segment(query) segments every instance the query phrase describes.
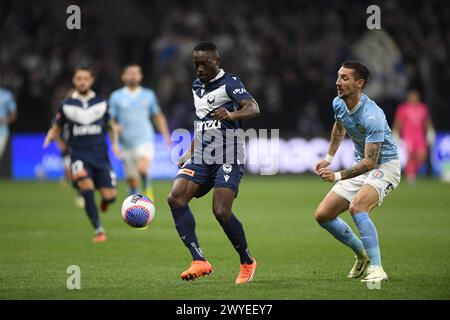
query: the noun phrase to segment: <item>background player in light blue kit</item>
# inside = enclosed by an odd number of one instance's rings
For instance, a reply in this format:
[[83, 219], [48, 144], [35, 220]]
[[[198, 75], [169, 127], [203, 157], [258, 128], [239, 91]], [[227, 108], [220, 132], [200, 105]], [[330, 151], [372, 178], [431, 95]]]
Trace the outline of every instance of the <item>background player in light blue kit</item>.
[[[331, 140], [326, 158], [318, 162], [315, 167], [316, 173], [321, 176], [323, 180], [330, 182], [337, 182], [316, 209], [315, 216], [318, 223], [338, 240], [353, 250], [357, 259], [347, 278], [358, 278], [363, 274], [367, 265], [367, 275], [361, 282], [380, 283], [388, 278], [382, 267], [377, 231], [368, 213], [376, 206], [380, 206], [385, 196], [399, 185], [401, 170], [397, 149], [383, 111], [378, 105], [361, 92], [367, 82], [369, 71], [365, 66], [357, 62], [344, 62], [338, 72], [338, 77], [336, 83], [338, 96], [333, 100], [333, 106], [335, 121], [331, 135]], [[355, 147], [355, 158], [356, 164], [350, 169], [334, 172], [329, 167], [346, 132], [352, 140]], [[361, 235], [361, 240], [356, 236], [348, 225], [337, 216], [348, 209]]]
[[17, 115], [16, 108], [16, 104], [14, 99], [10, 91], [0, 87], [0, 161], [2, 158], [3, 154], [6, 147], [9, 135], [9, 131], [8, 126], [17, 119]]
[[139, 65], [132, 64], [125, 67], [122, 73], [121, 79], [124, 84], [124, 87], [113, 92], [109, 98], [110, 116], [118, 123], [119, 141], [123, 151], [115, 150], [115, 153], [120, 155], [123, 161], [125, 173], [129, 186], [129, 193], [134, 194], [138, 192], [139, 180], [142, 182], [142, 191], [154, 201], [154, 194], [148, 174], [154, 154], [154, 130], [150, 118], [153, 120], [157, 128], [163, 135], [167, 145], [171, 146], [171, 138], [167, 123], [166, 118], [160, 109], [157, 98], [153, 90], [145, 88], [140, 85], [143, 78], [142, 72]]

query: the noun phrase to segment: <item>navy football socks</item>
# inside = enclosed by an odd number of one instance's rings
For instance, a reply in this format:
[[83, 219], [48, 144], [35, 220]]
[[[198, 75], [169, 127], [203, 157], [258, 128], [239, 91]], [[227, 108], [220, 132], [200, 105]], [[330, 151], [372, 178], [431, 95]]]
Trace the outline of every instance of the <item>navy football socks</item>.
[[90, 189], [92, 190], [85, 190], [80, 192], [81, 196], [84, 198], [85, 202], [85, 210], [94, 229], [97, 229], [101, 227], [100, 221], [99, 219], [98, 210], [95, 202], [94, 191], [94, 190]]
[[193, 215], [188, 205], [178, 208], [171, 208], [172, 215], [175, 223], [176, 229], [181, 239], [189, 250], [192, 256], [192, 260], [206, 260], [202, 251], [201, 250], [195, 231], [196, 223]]
[[248, 249], [247, 243], [244, 230], [242, 225], [233, 213], [231, 213], [231, 217], [228, 221], [224, 222], [220, 219], [218, 220], [222, 227], [225, 233], [239, 255], [241, 264], [245, 263], [249, 264], [253, 264], [253, 259]]

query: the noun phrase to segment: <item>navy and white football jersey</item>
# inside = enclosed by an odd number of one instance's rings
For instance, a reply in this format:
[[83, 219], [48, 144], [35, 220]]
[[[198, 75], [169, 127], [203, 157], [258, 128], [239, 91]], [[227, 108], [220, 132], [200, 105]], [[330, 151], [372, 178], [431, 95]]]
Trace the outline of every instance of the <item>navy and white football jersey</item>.
[[82, 97], [76, 91], [70, 97], [63, 100], [60, 105], [56, 117], [56, 124], [61, 128], [66, 128], [67, 132], [67, 141], [70, 153], [73, 158], [79, 158], [91, 163], [109, 163], [107, 146], [105, 136], [109, 119], [108, 106], [106, 100], [91, 91], [86, 97]]
[[[239, 107], [240, 102], [245, 99], [252, 99], [251, 94], [247, 92], [243, 84], [238, 77], [227, 73], [221, 69], [216, 77], [205, 84], [198, 79], [194, 81], [192, 89], [196, 114], [195, 128], [196, 136], [196, 144], [193, 161], [197, 163], [199, 159], [208, 164], [214, 163], [243, 164], [243, 159], [245, 158], [244, 149], [243, 133], [238, 133], [236, 138], [233, 137], [233, 131], [236, 135], [236, 129], [241, 129], [241, 121], [237, 120], [231, 121], [215, 120], [211, 114], [218, 108], [223, 107], [230, 112], [236, 111]], [[219, 148], [222, 154], [218, 156]], [[214, 159], [207, 157], [211, 154]]]

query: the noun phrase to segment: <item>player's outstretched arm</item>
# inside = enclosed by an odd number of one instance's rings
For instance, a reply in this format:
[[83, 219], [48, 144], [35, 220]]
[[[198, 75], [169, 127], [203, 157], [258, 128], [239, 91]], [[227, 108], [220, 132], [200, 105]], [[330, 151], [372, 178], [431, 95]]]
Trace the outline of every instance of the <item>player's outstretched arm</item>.
[[159, 131], [163, 136], [167, 145], [169, 146], [173, 143], [172, 142], [169, 129], [168, 126], [167, 120], [165, 116], [161, 111], [160, 113], [158, 113], [153, 116], [153, 120], [156, 126]]
[[52, 141], [58, 137], [60, 135], [61, 131], [60, 127], [56, 124], [53, 124], [47, 134], [43, 144], [43, 148], [47, 148], [51, 141]]
[[16, 121], [17, 119], [17, 112], [13, 111], [14, 112], [10, 112], [8, 115], [8, 120], [7, 118], [8, 125], [9, 125]]
[[392, 135], [394, 139], [394, 140], [397, 144], [400, 140], [401, 124], [401, 123], [397, 116], [396, 118], [395, 116], [394, 122], [392, 128]]
[[260, 110], [258, 105], [256, 101], [252, 98], [246, 99], [241, 100], [240, 105], [240, 109], [233, 112], [229, 112], [229, 111], [222, 107], [218, 108], [212, 115], [216, 120], [230, 120], [228, 121], [237, 120], [242, 120], [251, 119], [256, 117], [260, 115]]
[[365, 145], [365, 158], [350, 169], [342, 170], [336, 173], [327, 168], [320, 169], [319, 174], [324, 181], [333, 182], [341, 180], [348, 179], [358, 176], [367, 172], [375, 168], [377, 164], [380, 153], [381, 147], [381, 143], [369, 143]]
[[108, 123], [108, 132], [110, 137], [112, 150], [117, 158], [121, 158], [121, 153], [118, 142], [119, 136], [119, 129], [118, 125], [114, 120], [110, 120]]
[[314, 169], [317, 175], [318, 173], [319, 175], [319, 170], [327, 167], [331, 164], [332, 160], [336, 153], [344, 137], [345, 137], [346, 131], [342, 124], [338, 122], [335, 122], [332, 129], [330, 143], [328, 150], [328, 153], [326, 158], [318, 161], [315, 166]]
[[196, 134], [195, 132], [193, 140], [191, 142], [190, 148], [179, 158], [178, 163], [178, 167], [181, 168], [184, 164], [186, 161], [190, 159], [194, 151], [195, 146]]

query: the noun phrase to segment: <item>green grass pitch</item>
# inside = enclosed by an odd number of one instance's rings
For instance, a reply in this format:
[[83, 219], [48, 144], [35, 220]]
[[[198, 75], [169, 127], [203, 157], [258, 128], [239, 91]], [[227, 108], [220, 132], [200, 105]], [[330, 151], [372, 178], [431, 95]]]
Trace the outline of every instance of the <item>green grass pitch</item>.
[[[314, 177], [255, 177], [245, 176], [242, 182], [239, 195], [234, 206], [234, 211], [243, 224], [251, 250], [258, 262], [258, 268], [253, 282], [245, 286], [235, 286], [234, 281], [239, 269], [239, 259], [211, 212], [211, 195], [191, 201], [191, 207], [197, 221], [197, 232], [202, 248], [215, 269], [212, 275], [192, 282], [181, 282], [179, 275], [190, 264], [190, 256], [177, 234], [165, 199], [171, 187], [171, 182], [155, 182], [157, 209], [156, 218], [147, 230], [136, 230], [129, 227], [120, 219], [120, 204], [126, 193], [126, 185], [120, 184], [118, 200], [102, 218], [108, 237], [107, 243], [95, 244], [91, 241], [92, 231], [84, 212], [73, 205], [73, 190], [58, 183], [0, 181], [0, 299], [437, 299], [450, 299], [450, 186], [435, 180], [421, 180], [412, 188], [403, 183], [387, 197], [382, 207], [374, 211], [372, 217], [378, 229], [384, 267], [390, 278], [389, 282], [382, 284], [381, 290], [369, 290], [358, 280], [347, 280], [346, 275], [354, 261], [353, 254], [317, 225], [313, 218], [313, 210], [332, 186]], [[70, 290], [65, 286], [68, 275], [66, 270], [69, 265], [78, 265], [81, 269], [81, 290]], [[347, 212], [343, 217], [357, 231]]]

